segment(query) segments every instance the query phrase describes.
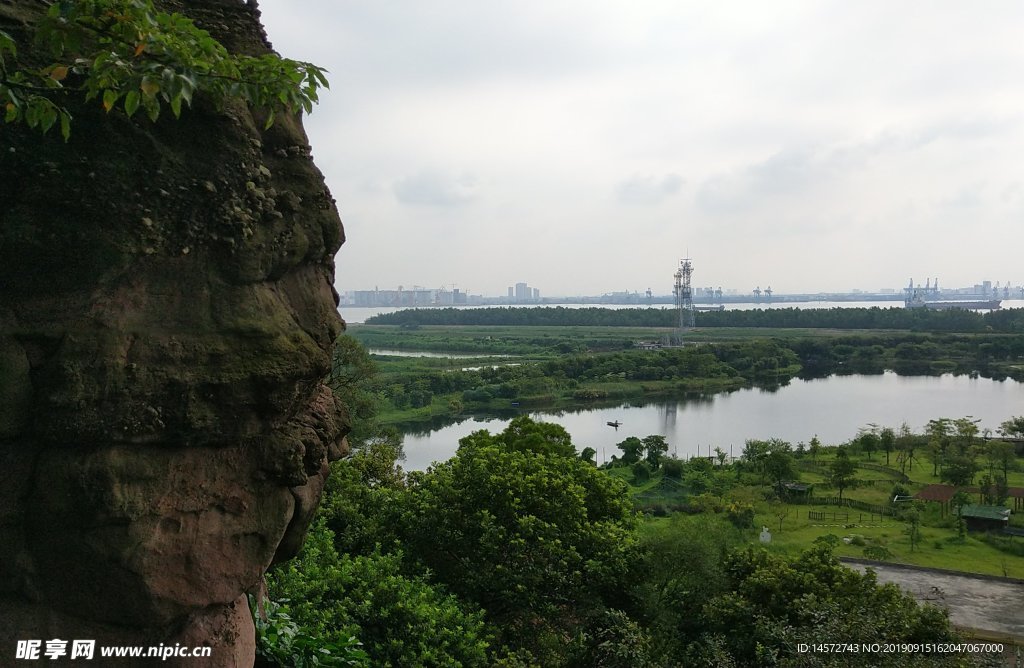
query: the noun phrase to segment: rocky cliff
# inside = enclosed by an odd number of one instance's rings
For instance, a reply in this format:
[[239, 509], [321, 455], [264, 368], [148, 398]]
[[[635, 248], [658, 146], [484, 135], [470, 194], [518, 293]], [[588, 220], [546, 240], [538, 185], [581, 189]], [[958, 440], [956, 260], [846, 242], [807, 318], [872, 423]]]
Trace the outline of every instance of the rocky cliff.
[[[298, 548], [320, 494], [329, 459], [341, 456], [348, 420], [323, 381], [328, 371], [330, 346], [342, 328], [333, 287], [333, 256], [344, 239], [340, 219], [297, 119], [283, 118], [265, 132], [260, 113], [236, 103], [219, 112], [199, 101], [179, 119], [130, 120], [91, 106], [77, 106], [71, 142], [12, 126], [0, 127], [0, 665], [10, 664], [17, 639], [95, 639], [101, 644], [213, 646], [211, 661], [182, 660], [180, 665], [252, 666], [253, 630], [245, 599], [272, 561], [289, 558]], [[231, 0], [190, 0], [167, 4], [189, 15], [233, 51], [257, 53], [269, 50], [254, 4]], [[26, 41], [43, 2], [0, 0], [0, 29]]]

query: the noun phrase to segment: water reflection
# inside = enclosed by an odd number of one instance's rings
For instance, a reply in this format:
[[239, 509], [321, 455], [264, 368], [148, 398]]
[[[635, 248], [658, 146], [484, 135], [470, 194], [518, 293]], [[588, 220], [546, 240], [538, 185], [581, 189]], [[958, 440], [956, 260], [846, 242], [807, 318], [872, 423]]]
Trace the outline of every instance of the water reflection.
[[[661, 400], [647, 404], [614, 402], [548, 412], [509, 410], [480, 415], [462, 416], [404, 429], [407, 469], [420, 469], [454, 454], [459, 439], [480, 428], [499, 432], [516, 415], [526, 413], [539, 420], [557, 421], [568, 430], [578, 448], [593, 447], [598, 453], [617, 454], [615, 445], [628, 436], [665, 435], [673, 452], [683, 457], [707, 453], [717, 447], [739, 454], [748, 438], [778, 438], [796, 443], [818, 435], [824, 443], [845, 442], [867, 423], [896, 427], [905, 421], [917, 431], [931, 418], [973, 416], [982, 420], [979, 428], [995, 429], [1001, 422], [1024, 411], [1024, 384], [1015, 381], [986, 379], [967, 375], [903, 376], [890, 372], [874, 375], [837, 375], [816, 379], [792, 379], [788, 384], [709, 395], [693, 394], [676, 401]], [[606, 424], [614, 420], [623, 423], [617, 430]]]

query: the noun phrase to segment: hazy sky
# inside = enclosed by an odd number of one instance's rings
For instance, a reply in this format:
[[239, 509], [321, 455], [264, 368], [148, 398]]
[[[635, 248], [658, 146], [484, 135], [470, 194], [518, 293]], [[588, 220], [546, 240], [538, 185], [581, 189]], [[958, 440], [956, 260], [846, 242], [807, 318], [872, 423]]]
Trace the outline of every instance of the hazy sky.
[[680, 257], [694, 258], [694, 285], [790, 292], [902, 287], [910, 278], [938, 277], [944, 287], [971, 285], [982, 280], [1024, 282], [1021, 250], [1024, 236], [1024, 2], [885, 1], [726, 2], [559, 0], [261, 0], [269, 38], [282, 55], [319, 64], [330, 70], [331, 89], [306, 123], [317, 162], [339, 204], [348, 239], [338, 256], [338, 290], [452, 285], [474, 293], [504, 294], [507, 286], [523, 280], [547, 295], [651, 290], [667, 295]]

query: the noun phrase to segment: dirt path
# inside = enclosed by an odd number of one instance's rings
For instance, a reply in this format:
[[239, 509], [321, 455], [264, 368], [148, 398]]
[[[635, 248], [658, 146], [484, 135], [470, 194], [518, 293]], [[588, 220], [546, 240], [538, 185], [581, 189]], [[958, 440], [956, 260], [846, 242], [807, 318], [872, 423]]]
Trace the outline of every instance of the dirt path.
[[[949, 610], [952, 623], [958, 626], [1024, 637], [1024, 584], [963, 574], [954, 574], [908, 567], [871, 564], [880, 583], [894, 583], [920, 600], [945, 607]], [[847, 566], [863, 572], [867, 564], [846, 562]]]

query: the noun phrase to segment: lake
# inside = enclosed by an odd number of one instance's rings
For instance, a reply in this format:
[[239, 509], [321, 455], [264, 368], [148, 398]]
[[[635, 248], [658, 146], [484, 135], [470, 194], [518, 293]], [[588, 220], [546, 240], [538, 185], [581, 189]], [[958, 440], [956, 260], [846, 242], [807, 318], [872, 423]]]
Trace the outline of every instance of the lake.
[[[656, 402], [642, 405], [555, 412], [529, 412], [533, 419], [559, 423], [567, 429], [578, 449], [590, 446], [596, 450], [599, 464], [619, 452], [615, 445], [629, 436], [663, 435], [669, 440], [670, 452], [683, 459], [699, 454], [713, 453], [716, 446], [739, 457], [747, 439], [779, 438], [794, 443], [809, 441], [816, 434], [825, 445], [847, 442], [868, 422], [897, 429], [904, 421], [917, 433], [929, 420], [942, 417], [957, 418], [967, 416], [982, 420], [978, 428], [995, 430], [1002, 421], [1024, 413], [1024, 383], [958, 376], [900, 376], [889, 372], [879, 375], [834, 376], [812, 380], [795, 380], [776, 390], [747, 389], [687, 400]], [[426, 433], [415, 433], [411, 428], [405, 437], [406, 470], [420, 470], [455, 453], [459, 439], [480, 428], [496, 433], [504, 429], [510, 418], [475, 417]], [[606, 423], [619, 420], [622, 424], [617, 430]]]

